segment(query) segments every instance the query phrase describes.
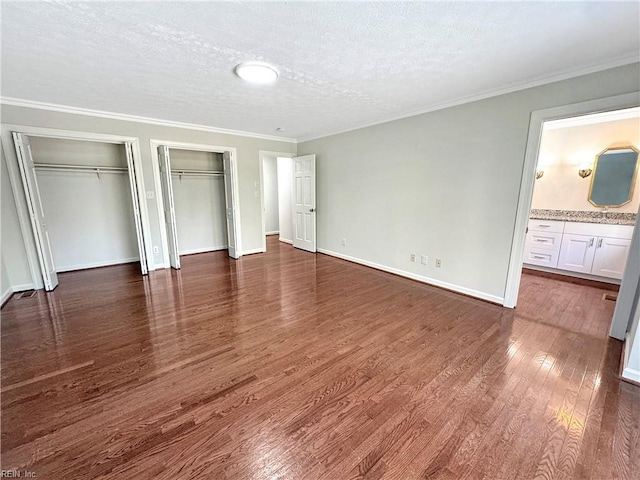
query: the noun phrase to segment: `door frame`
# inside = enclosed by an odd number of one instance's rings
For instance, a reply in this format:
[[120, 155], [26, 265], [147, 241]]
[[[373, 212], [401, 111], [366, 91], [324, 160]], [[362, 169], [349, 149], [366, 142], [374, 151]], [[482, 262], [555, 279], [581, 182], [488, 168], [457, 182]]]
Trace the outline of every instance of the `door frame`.
[[256, 251], [255, 253], [262, 253], [266, 252], [266, 228], [264, 187], [264, 171], [263, 162], [265, 157], [276, 157], [276, 162], [278, 157], [285, 158], [292, 158], [298, 155], [294, 153], [276, 152], [273, 151], [259, 150], [259, 161], [260, 183], [260, 201], [261, 221], [262, 243], [262, 247], [260, 251]]
[[33, 230], [31, 225], [25, 192], [22, 183], [20, 171], [13, 141], [12, 132], [16, 132], [26, 136], [67, 140], [90, 141], [103, 143], [122, 144], [131, 143], [132, 147], [134, 172], [136, 180], [136, 189], [138, 194], [144, 249], [148, 271], [156, 270], [156, 265], [153, 260], [152, 242], [147, 204], [142, 199], [146, 198], [144, 184], [139, 138], [116, 135], [89, 132], [64, 130], [12, 124], [1, 124], [1, 142], [5, 157], [24, 244], [34, 289], [42, 289], [44, 284], [38, 260]]
[[523, 168], [520, 185], [520, 191], [517, 208], [503, 303], [503, 307], [512, 308], [516, 307], [522, 273], [523, 259], [527, 225], [529, 219], [535, 183], [535, 176], [541, 140], [543, 123], [547, 121], [616, 110], [640, 106], [640, 91], [626, 94], [534, 111], [531, 115]]
[[164, 262], [156, 266], [159, 268], [170, 268], [168, 241], [166, 227], [166, 220], [164, 210], [164, 195], [160, 175], [160, 165], [158, 151], [158, 146], [166, 146], [169, 148], [216, 153], [231, 152], [232, 174], [232, 192], [233, 206], [235, 213], [234, 218], [234, 222], [236, 234], [236, 247], [238, 258], [243, 255], [240, 217], [239, 194], [237, 151], [236, 147], [221, 146], [156, 139], [150, 139], [151, 158], [153, 167], [154, 181], [154, 186], [156, 193], [156, 205], [159, 222], [161, 226], [160, 230], [163, 256]]

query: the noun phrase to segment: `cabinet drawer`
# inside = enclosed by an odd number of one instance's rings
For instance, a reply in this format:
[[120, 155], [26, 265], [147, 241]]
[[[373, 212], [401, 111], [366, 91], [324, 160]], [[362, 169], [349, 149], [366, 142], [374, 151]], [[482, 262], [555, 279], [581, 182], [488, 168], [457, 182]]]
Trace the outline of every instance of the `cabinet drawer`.
[[564, 229], [565, 222], [561, 221], [545, 220], [540, 220], [530, 219], [528, 225], [529, 231], [544, 231], [556, 233], [562, 233]]
[[530, 231], [527, 233], [526, 240], [526, 246], [539, 249], [549, 249], [559, 251], [562, 239], [562, 233], [558, 233], [542, 231]]
[[529, 264], [548, 267], [552, 268], [556, 268], [558, 264], [558, 251], [542, 249], [526, 246], [524, 253], [524, 263]]

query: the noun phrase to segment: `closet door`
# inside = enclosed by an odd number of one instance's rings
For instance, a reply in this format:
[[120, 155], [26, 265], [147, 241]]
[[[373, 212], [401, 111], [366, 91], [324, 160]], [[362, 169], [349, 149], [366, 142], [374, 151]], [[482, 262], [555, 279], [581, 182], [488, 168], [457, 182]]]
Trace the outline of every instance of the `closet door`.
[[146, 275], [148, 272], [146, 257], [146, 251], [144, 243], [143, 233], [140, 210], [140, 202], [137, 185], [137, 181], [134, 163], [133, 160], [133, 148], [131, 143], [125, 143], [129, 177], [131, 192], [131, 196], [133, 203], [134, 216], [137, 238], [142, 275]]
[[13, 132], [13, 137], [16, 149], [21, 176], [24, 188], [36, 245], [36, 249], [42, 274], [45, 290], [52, 291], [58, 284], [57, 274], [55, 268], [45, 216], [40, 194], [37, 183], [33, 158], [27, 136]]
[[175, 269], [180, 269], [180, 262], [178, 246], [176, 221], [171, 172], [171, 166], [169, 148], [166, 146], [159, 146], [158, 150], [161, 174], [161, 179], [163, 191], [163, 197], [169, 256], [170, 266]]
[[315, 154], [293, 158], [293, 181], [292, 185], [293, 207], [293, 246], [311, 252], [316, 252], [316, 200], [315, 185], [316, 181], [315, 158]]
[[223, 152], [223, 159], [224, 179], [225, 191], [226, 219], [228, 238], [228, 250], [229, 256], [236, 259], [239, 258], [239, 254], [237, 244], [236, 215], [234, 198], [235, 194], [233, 187], [233, 165], [231, 161], [231, 152]]

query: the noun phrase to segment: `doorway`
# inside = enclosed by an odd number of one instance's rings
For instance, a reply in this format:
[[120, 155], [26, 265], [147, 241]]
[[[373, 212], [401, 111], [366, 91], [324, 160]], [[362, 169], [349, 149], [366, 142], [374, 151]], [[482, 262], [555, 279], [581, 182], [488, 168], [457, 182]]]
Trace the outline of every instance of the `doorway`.
[[[22, 227], [33, 240], [34, 252], [25, 244], [36, 289], [42, 286], [49, 292], [58, 286], [57, 273], [139, 261], [141, 274], [148, 272], [146, 235], [138, 186], [142, 184], [141, 173], [137, 165], [138, 151], [133, 139], [117, 139], [109, 136], [48, 131], [26, 128], [3, 132], [3, 139], [10, 132], [13, 142], [19, 181], [22, 185], [27, 209], [26, 214], [19, 209]], [[16, 196], [16, 205], [23, 205], [22, 201]]]
[[239, 245], [239, 216], [237, 204], [237, 181], [235, 161], [235, 150], [223, 147], [157, 141], [152, 140], [152, 148], [157, 158], [165, 227], [163, 233], [163, 240], [165, 255], [171, 268], [180, 269], [180, 256], [228, 249], [229, 256], [236, 259], [241, 256]]
[[260, 171], [261, 185], [260, 192], [262, 216], [262, 232], [263, 242], [262, 253], [267, 251], [267, 235], [278, 235], [278, 241], [291, 244], [295, 247], [312, 253], [316, 251], [316, 160], [315, 155], [307, 155], [298, 157], [288, 154], [260, 151]]

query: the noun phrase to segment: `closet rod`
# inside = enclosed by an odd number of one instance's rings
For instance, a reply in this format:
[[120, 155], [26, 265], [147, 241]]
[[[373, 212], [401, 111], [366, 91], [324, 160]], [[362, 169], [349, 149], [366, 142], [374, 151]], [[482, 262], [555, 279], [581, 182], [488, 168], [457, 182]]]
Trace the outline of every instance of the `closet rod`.
[[36, 169], [56, 170], [79, 171], [104, 172], [127, 172], [129, 168], [125, 167], [99, 166], [75, 165], [51, 164], [45, 164], [39, 163], [34, 165]]
[[186, 176], [191, 175], [195, 175], [202, 176], [200, 175], [215, 176], [223, 176], [225, 172], [219, 171], [197, 170], [181, 170], [171, 169], [171, 173], [175, 175], [184, 175]]

